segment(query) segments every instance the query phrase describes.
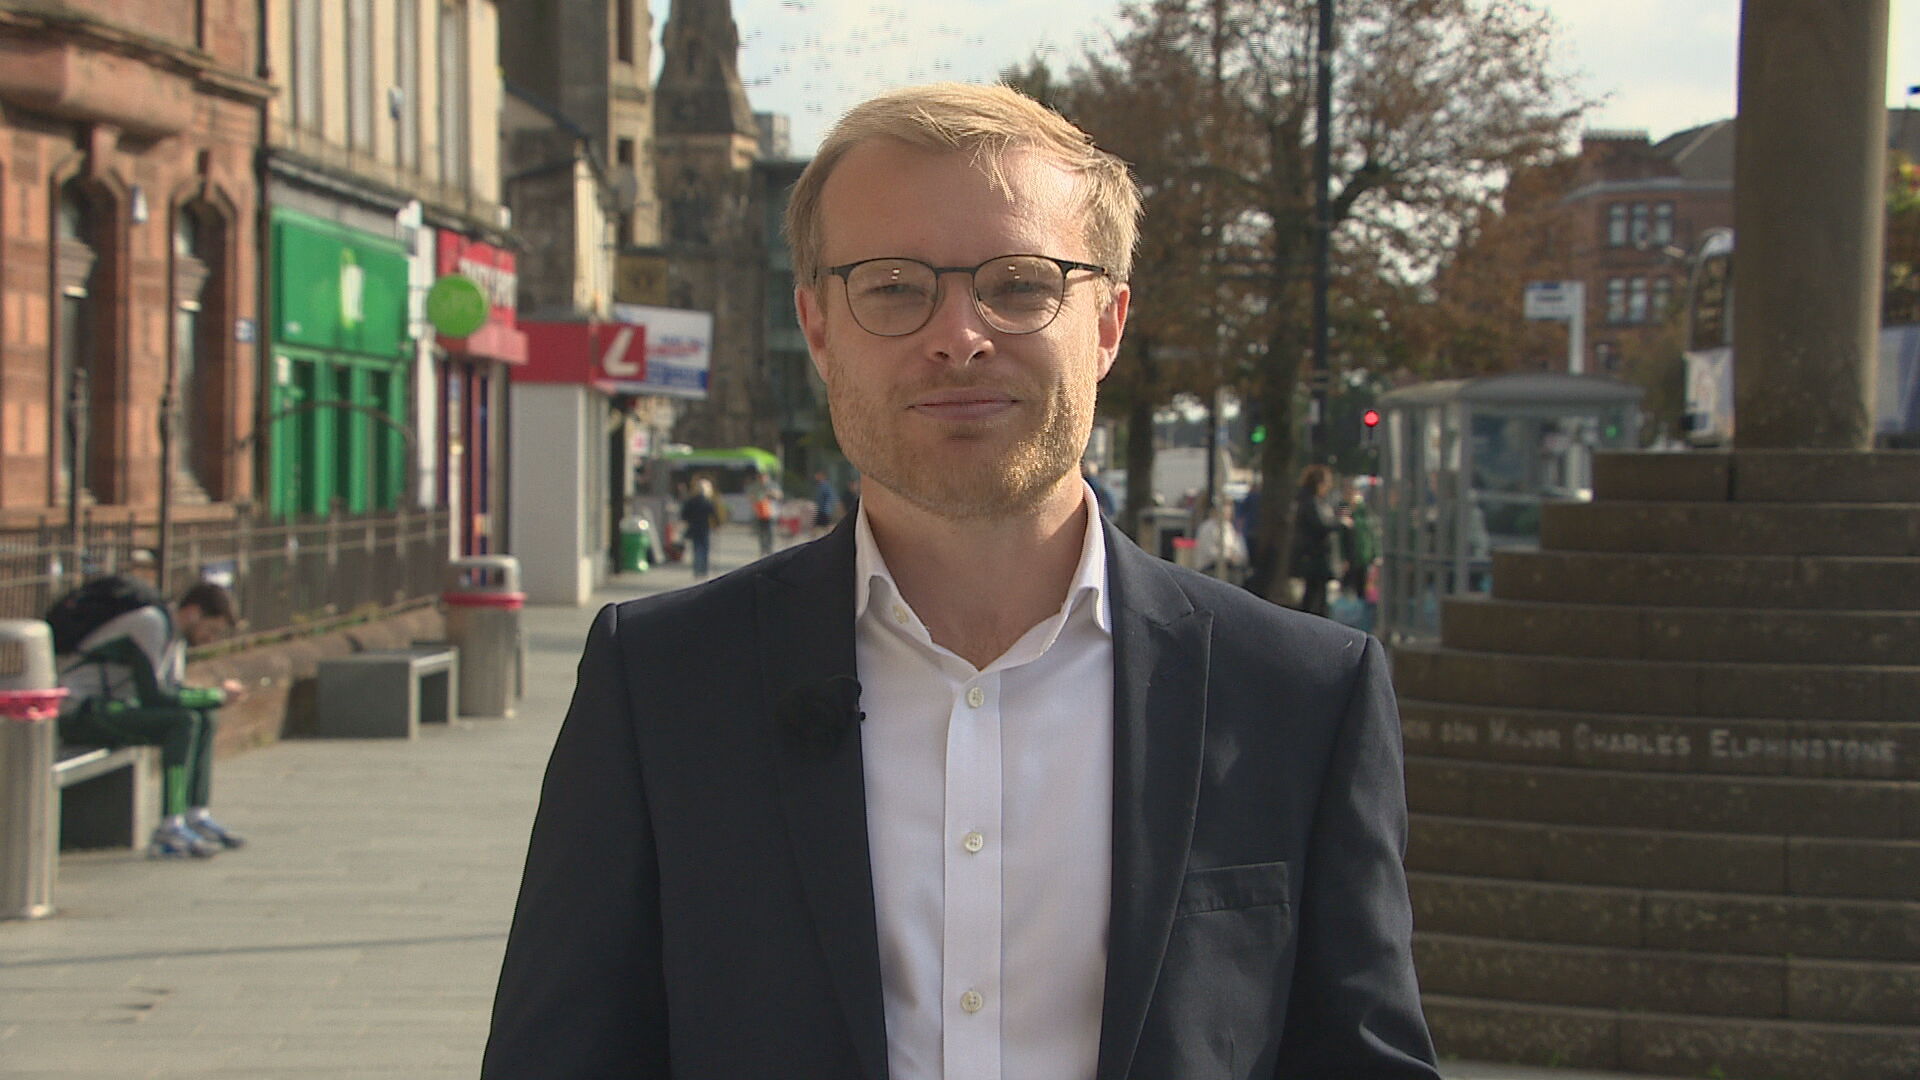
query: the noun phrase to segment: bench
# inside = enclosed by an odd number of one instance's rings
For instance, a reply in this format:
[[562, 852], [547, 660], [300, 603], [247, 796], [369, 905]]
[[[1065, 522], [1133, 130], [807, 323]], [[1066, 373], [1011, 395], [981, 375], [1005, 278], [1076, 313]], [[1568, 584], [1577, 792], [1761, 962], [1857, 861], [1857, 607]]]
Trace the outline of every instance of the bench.
[[59, 800], [59, 850], [143, 847], [158, 823], [162, 779], [159, 748], [151, 746], [129, 746], [113, 749], [61, 745], [56, 751], [53, 772]]
[[317, 674], [314, 734], [323, 737], [370, 738], [414, 738], [422, 722], [451, 723], [457, 714], [458, 651], [448, 646], [418, 646], [410, 649], [373, 650], [319, 662]]

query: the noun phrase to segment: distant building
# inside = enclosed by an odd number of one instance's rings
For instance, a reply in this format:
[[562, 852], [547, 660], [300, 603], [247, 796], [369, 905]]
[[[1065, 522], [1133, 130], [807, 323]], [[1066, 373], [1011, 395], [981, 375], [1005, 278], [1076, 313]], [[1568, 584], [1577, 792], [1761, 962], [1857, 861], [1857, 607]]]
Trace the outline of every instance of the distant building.
[[255, 496], [246, 445], [253, 432], [261, 311], [256, 267], [258, 206], [253, 161], [270, 86], [258, 73], [258, 4], [250, 0], [68, 0], [62, 4], [0, 0], [0, 221], [0, 509], [0, 526], [61, 519], [88, 506], [116, 506], [149, 518], [160, 500], [162, 405], [173, 405], [173, 475], [166, 480], [177, 503], [236, 502]]
[[[1644, 131], [1588, 131], [1574, 160], [1547, 167], [1560, 179], [1553, 186], [1541, 183], [1543, 176], [1517, 176], [1509, 188], [1508, 213], [1518, 210], [1512, 199], [1554, 200], [1553, 222], [1539, 231], [1549, 247], [1531, 273], [1550, 269], [1564, 279], [1584, 281], [1587, 305], [1585, 370], [1600, 373], [1620, 372], [1624, 355], [1653, 336], [1686, 294], [1690, 255], [1708, 229], [1733, 227], [1735, 120], [1725, 119], [1676, 132], [1654, 143]], [[1920, 157], [1920, 121], [1910, 121], [1912, 110], [1894, 109], [1888, 113], [1888, 145], [1912, 158]], [[1516, 278], [1511, 287], [1517, 296], [1526, 283]]]
[[1674, 134], [1653, 144], [1645, 132], [1589, 132], [1583, 137], [1571, 187], [1560, 195], [1567, 277], [1585, 282], [1587, 319], [1585, 370], [1597, 373], [1618, 373], [1627, 349], [1655, 333], [1675, 304], [1683, 300], [1687, 284], [1687, 254], [1708, 229], [1732, 226], [1732, 123], [1724, 120]]
[[[501, 104], [496, 5], [490, 0], [291, 0], [267, 5], [265, 69], [276, 74], [276, 94], [269, 108], [264, 169], [271, 228], [266, 255], [274, 305], [266, 324], [267, 503], [278, 516], [390, 511], [405, 499], [450, 510], [456, 554], [506, 550], [507, 373], [526, 360], [526, 341], [515, 325], [516, 252], [502, 205], [496, 135]], [[482, 286], [489, 314], [481, 329], [461, 339], [442, 336], [427, 322], [423, 299], [437, 277], [458, 271]]]
[[650, 84], [652, 19], [644, 0], [522, 0], [503, 9], [501, 58], [508, 88], [501, 129], [507, 198], [526, 248], [520, 293], [525, 323], [535, 342], [534, 362], [516, 383], [511, 422], [519, 438], [514, 466], [515, 535], [526, 591], [536, 602], [581, 603], [609, 576], [618, 524], [639, 505], [637, 467], [672, 427], [681, 402], [647, 382], [646, 354], [661, 343], [649, 340], [646, 326], [627, 321], [634, 304], [667, 305], [666, 261], [659, 247], [662, 211], [656, 192], [654, 97]]
[[767, 236], [762, 204], [756, 197], [754, 166], [760, 156], [761, 132], [737, 70], [739, 35], [727, 0], [674, 0], [662, 38], [662, 65], [656, 92], [655, 147], [662, 216], [660, 252], [666, 258], [666, 306], [712, 312], [715, 330], [707, 401], [689, 406], [674, 428], [675, 440], [699, 447], [766, 446], [776, 437], [765, 394], [762, 342]]

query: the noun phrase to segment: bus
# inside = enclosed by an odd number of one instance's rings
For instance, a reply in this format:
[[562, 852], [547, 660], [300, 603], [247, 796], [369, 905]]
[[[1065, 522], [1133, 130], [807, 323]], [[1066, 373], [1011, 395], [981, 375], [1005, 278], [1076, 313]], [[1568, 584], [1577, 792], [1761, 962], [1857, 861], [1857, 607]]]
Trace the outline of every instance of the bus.
[[[1735, 298], [1733, 257], [1735, 245], [1733, 230], [1722, 228], [1707, 231], [1694, 253], [1686, 303], [1684, 361], [1686, 393], [1686, 441], [1697, 448], [1731, 447], [1734, 435], [1733, 327]], [[1920, 325], [1882, 326], [1879, 334], [1874, 439], [1879, 446], [1920, 447]]]

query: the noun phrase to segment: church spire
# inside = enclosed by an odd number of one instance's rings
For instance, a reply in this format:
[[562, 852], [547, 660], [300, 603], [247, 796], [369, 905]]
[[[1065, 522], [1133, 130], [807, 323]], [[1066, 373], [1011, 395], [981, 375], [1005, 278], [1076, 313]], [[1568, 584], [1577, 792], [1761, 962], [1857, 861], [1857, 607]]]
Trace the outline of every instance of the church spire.
[[655, 96], [655, 128], [658, 135], [736, 134], [757, 137], [757, 128], [737, 66], [739, 39], [729, 0], [673, 0], [662, 40], [662, 69]]

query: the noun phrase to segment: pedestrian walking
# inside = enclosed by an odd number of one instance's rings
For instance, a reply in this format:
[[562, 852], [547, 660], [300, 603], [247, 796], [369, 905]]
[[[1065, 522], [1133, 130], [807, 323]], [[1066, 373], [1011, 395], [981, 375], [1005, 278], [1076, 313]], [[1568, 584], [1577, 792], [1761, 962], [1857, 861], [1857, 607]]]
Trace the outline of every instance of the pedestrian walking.
[[1328, 585], [1337, 576], [1335, 565], [1339, 521], [1328, 499], [1334, 483], [1331, 468], [1315, 463], [1303, 469], [1296, 494], [1292, 545], [1288, 573], [1304, 583], [1298, 610], [1321, 616], [1328, 615]]
[[694, 481], [692, 493], [682, 504], [680, 515], [686, 531], [686, 539], [691, 555], [693, 577], [698, 580], [708, 577], [712, 531], [719, 523], [719, 513], [711, 481], [703, 476]]

